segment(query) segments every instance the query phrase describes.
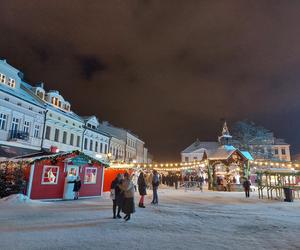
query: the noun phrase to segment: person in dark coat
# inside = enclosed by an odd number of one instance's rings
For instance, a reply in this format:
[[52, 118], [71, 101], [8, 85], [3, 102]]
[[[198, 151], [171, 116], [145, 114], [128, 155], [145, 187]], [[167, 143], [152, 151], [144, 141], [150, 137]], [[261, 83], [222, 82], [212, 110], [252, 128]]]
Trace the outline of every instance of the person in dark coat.
[[159, 184], [159, 179], [158, 172], [155, 170], [153, 170], [152, 184], [153, 192], [153, 199], [151, 203], [152, 204], [158, 204], [158, 194], [157, 192]]
[[123, 213], [127, 214], [126, 215], [124, 218], [126, 222], [127, 221], [130, 220], [131, 216], [131, 214], [135, 212], [134, 195], [135, 192], [134, 185], [128, 173], [125, 173], [124, 175], [124, 179], [120, 185], [119, 184], [120, 189], [124, 191], [124, 200], [122, 208]]
[[249, 198], [250, 196], [250, 189], [251, 183], [249, 179], [246, 179], [243, 184], [244, 189], [246, 198]]
[[74, 181], [70, 181], [67, 183], [74, 183], [73, 191], [74, 193], [74, 200], [78, 200], [79, 196], [79, 192], [81, 187], [81, 183], [80, 176], [77, 176], [75, 180]]
[[145, 208], [144, 203], [144, 197], [147, 193], [146, 192], [146, 182], [144, 177], [144, 173], [142, 172], [141, 172], [138, 178], [137, 185], [138, 183], [138, 188], [140, 196], [139, 207], [144, 208]]
[[[113, 201], [113, 217], [114, 219], [118, 218], [122, 218], [121, 217], [120, 213], [122, 208], [124, 197], [123, 191], [120, 189], [119, 185], [122, 184], [122, 175], [120, 174], [119, 173], [111, 184], [111, 197]], [[116, 216], [116, 212], [117, 210], [117, 214]], [[117, 209], [118, 206], [118, 211]]]

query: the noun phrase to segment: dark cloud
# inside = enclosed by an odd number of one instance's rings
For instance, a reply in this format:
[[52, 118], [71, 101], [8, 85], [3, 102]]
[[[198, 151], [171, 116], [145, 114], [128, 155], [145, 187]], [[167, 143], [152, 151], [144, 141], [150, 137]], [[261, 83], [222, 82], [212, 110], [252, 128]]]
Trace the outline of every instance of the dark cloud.
[[[129, 128], [141, 136], [158, 159], [174, 159], [179, 156], [180, 151], [197, 137], [201, 139], [216, 139], [221, 125], [220, 118], [225, 117], [230, 123], [240, 119], [249, 118], [275, 131], [278, 136], [284, 137], [293, 144], [294, 151], [299, 151], [300, 145], [297, 139], [300, 120], [297, 114], [300, 103], [299, 97], [300, 33], [298, 28], [300, 1], [200, 1], [196, 0], [184, 1], [180, 0], [86, 1], [75, 0], [45, 1], [33, 0], [25, 2], [20, 0], [3, 0], [1, 4], [0, 29], [0, 55], [25, 73], [25, 78], [32, 82], [44, 81], [48, 89], [58, 89], [72, 104], [73, 109], [81, 114], [96, 114], [101, 120], [108, 120], [117, 125]], [[294, 125], [288, 130], [289, 123]]]

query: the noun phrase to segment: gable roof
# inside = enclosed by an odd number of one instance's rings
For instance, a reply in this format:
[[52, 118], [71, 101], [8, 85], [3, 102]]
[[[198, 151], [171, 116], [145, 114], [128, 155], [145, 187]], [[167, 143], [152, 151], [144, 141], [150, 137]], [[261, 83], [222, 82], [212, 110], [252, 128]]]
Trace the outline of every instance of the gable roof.
[[218, 142], [206, 141], [199, 141], [198, 138], [195, 142], [181, 152], [184, 153], [191, 153], [199, 149], [203, 148], [209, 151], [217, 149], [219, 147], [219, 143]]

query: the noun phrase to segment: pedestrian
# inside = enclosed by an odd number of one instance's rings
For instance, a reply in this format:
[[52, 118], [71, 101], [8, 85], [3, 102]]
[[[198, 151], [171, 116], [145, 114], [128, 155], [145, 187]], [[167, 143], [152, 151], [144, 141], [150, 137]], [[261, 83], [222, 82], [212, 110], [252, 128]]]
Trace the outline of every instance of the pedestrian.
[[81, 188], [81, 183], [80, 176], [77, 176], [75, 180], [74, 181], [70, 181], [67, 183], [74, 183], [73, 189], [74, 195], [74, 200], [78, 200], [79, 196], [79, 192]]
[[146, 194], [146, 182], [144, 177], [144, 173], [142, 172], [141, 172], [138, 178], [137, 185], [138, 183], [138, 188], [140, 196], [139, 207], [144, 208], [145, 208], [144, 203], [144, 197]]
[[176, 189], [178, 189], [178, 176], [175, 174], [174, 176], [175, 188]]
[[203, 192], [203, 186], [204, 180], [203, 176], [199, 176], [199, 183], [200, 191]]
[[[111, 184], [111, 198], [113, 202], [113, 217], [114, 219], [118, 218], [122, 218], [121, 217], [120, 213], [122, 208], [124, 197], [123, 191], [121, 190], [119, 186], [122, 182], [123, 176], [120, 174], [119, 173]], [[118, 207], [118, 211], [117, 209]], [[116, 213], [117, 211], [117, 215]]]
[[124, 179], [120, 185], [119, 184], [120, 189], [124, 191], [124, 200], [122, 208], [123, 214], [124, 212], [126, 216], [124, 217], [125, 221], [126, 221], [130, 220], [131, 216], [131, 214], [135, 212], [134, 197], [135, 190], [134, 189], [134, 185], [128, 173], [126, 172], [124, 175]]
[[251, 183], [249, 179], [245, 179], [244, 183], [243, 184], [244, 189], [246, 198], [249, 198], [250, 196], [250, 189]]
[[158, 196], [157, 192], [159, 184], [159, 179], [158, 172], [155, 170], [153, 170], [152, 184], [153, 192], [153, 199], [151, 203], [152, 204], [158, 204]]
[[137, 181], [138, 177], [137, 179], [137, 174], [133, 174], [131, 178], [134, 186], [135, 192], [137, 191]]

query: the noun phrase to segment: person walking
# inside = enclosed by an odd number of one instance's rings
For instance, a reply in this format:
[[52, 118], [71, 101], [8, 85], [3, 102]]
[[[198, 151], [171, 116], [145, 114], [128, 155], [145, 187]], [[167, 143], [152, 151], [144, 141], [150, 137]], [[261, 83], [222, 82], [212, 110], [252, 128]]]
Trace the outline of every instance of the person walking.
[[[111, 184], [111, 195], [110, 195], [113, 202], [113, 217], [114, 219], [119, 218], [121, 218], [120, 213], [122, 208], [124, 197], [123, 192], [120, 188], [119, 186], [122, 182], [123, 176], [120, 174], [119, 173]], [[117, 211], [117, 216], [116, 214]], [[118, 211], [117, 209], [118, 207]]]
[[147, 193], [146, 192], [146, 182], [144, 177], [144, 173], [142, 172], [141, 172], [138, 178], [137, 185], [138, 183], [138, 188], [140, 196], [139, 207], [144, 208], [145, 208], [144, 203], [144, 197]]
[[158, 194], [157, 192], [159, 184], [159, 179], [158, 172], [155, 170], [153, 170], [152, 184], [153, 192], [153, 199], [151, 203], [152, 204], [158, 204]]
[[243, 184], [244, 189], [246, 198], [249, 198], [250, 196], [250, 189], [251, 183], [249, 179], [246, 179]]
[[122, 209], [123, 213], [125, 213], [126, 216], [124, 217], [125, 221], [126, 221], [130, 220], [131, 216], [131, 214], [135, 212], [134, 195], [135, 192], [134, 185], [128, 173], [126, 172], [124, 175], [124, 179], [120, 185], [119, 184], [120, 189], [124, 191], [124, 200]]
[[203, 189], [204, 179], [202, 175], [200, 176], [199, 177], [199, 183], [200, 191], [203, 192]]
[[74, 200], [78, 200], [79, 198], [79, 192], [81, 188], [81, 183], [80, 176], [77, 176], [75, 180], [74, 181], [70, 181], [67, 183], [74, 183], [73, 191], [74, 193]]

